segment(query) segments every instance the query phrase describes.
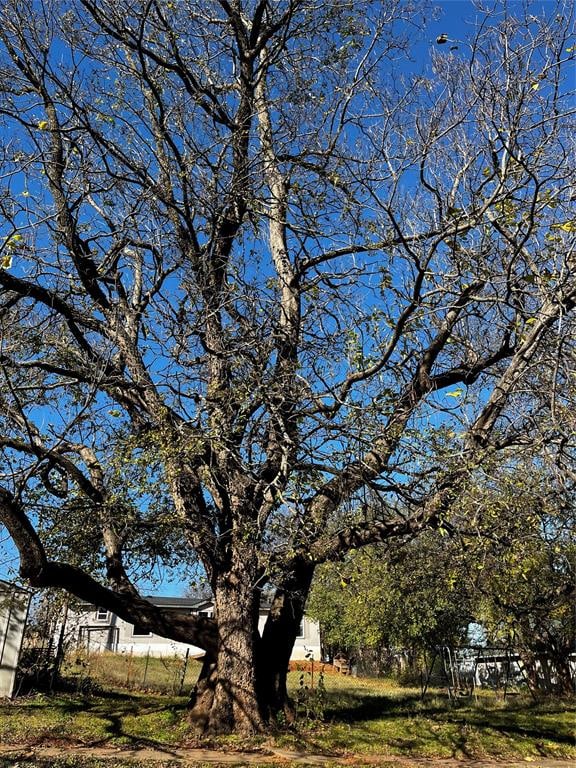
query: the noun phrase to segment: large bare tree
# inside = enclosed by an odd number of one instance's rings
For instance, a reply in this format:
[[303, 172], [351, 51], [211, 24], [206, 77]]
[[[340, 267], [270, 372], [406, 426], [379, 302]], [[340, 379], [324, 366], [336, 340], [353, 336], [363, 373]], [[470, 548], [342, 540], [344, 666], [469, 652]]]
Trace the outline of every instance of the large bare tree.
[[[546, 412], [548, 448], [568, 456], [562, 426], [550, 419], [552, 399], [559, 414], [576, 294], [573, 212], [569, 207], [574, 175], [571, 4], [520, 18], [521, 5], [470, 8], [475, 21], [455, 43], [418, 43], [422, 67], [413, 64], [409, 37], [424, 25], [428, 4], [298, 0], [71, 0], [67, 2], [6, 0], [0, 17], [1, 163], [1, 443], [3, 454], [0, 518], [19, 552], [21, 576], [36, 587], [60, 587], [155, 632], [204, 647], [207, 655], [191, 715], [204, 731], [259, 731], [286, 702], [286, 668], [315, 566], [355, 547], [435, 526], [463, 492], [466, 474], [496, 450], [539, 439], [538, 420]], [[136, 588], [138, 570], [152, 558], [183, 566], [201, 563], [216, 600], [214, 620], [157, 609]], [[257, 631], [258, 602], [266, 589], [273, 590], [273, 605], [262, 636]], [[543, 384], [533, 392], [535, 370]]]

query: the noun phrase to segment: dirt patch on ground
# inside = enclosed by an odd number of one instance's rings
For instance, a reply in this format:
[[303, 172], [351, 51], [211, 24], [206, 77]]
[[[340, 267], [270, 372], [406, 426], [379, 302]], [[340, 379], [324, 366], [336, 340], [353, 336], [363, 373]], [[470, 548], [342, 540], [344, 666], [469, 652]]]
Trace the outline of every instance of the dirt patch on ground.
[[84, 759], [88, 763], [92, 760], [109, 760], [111, 764], [132, 762], [136, 765], [164, 764], [171, 766], [228, 766], [307, 766], [373, 766], [377, 768], [576, 768], [573, 760], [552, 760], [547, 758], [526, 760], [493, 760], [419, 759], [395, 757], [353, 755], [341, 757], [302, 753], [280, 749], [271, 749], [260, 752], [228, 752], [216, 750], [169, 748], [161, 749], [139, 748], [132, 749], [104, 747], [47, 747], [19, 748], [14, 746], [0, 745], [0, 757], [2, 764], [23, 767], [34, 764], [48, 766], [65, 758], [75, 758], [79, 767]]

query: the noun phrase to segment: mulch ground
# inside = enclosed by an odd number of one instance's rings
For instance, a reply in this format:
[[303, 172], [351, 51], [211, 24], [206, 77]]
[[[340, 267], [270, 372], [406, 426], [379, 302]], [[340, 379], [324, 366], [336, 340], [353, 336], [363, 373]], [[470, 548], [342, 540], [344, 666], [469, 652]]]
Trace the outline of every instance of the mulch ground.
[[320, 672], [330, 675], [338, 675], [342, 673], [338, 670], [332, 665], [334, 664], [316, 661], [312, 662], [307, 660], [301, 661], [297, 660], [289, 662], [289, 671], [298, 671], [319, 673]]

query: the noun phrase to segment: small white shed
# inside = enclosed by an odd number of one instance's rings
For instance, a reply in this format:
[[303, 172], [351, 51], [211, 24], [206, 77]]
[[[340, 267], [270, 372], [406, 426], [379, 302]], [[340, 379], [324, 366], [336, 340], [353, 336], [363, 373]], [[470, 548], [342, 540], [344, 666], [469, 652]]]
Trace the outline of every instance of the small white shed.
[[31, 596], [29, 592], [7, 582], [0, 580], [0, 697], [9, 697], [13, 695], [17, 669], [28, 613]]

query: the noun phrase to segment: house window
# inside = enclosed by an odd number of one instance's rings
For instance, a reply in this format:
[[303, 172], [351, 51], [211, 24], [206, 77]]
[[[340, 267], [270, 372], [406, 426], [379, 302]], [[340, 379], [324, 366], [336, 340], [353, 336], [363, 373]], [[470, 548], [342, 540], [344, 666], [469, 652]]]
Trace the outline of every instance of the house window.
[[136, 637], [140, 636], [144, 636], [149, 637], [152, 633], [146, 629], [139, 625], [134, 625], [133, 628], [132, 632], [132, 636]]
[[304, 622], [303, 618], [300, 622], [298, 630], [298, 637], [302, 638], [305, 636], [304, 627]]
[[210, 614], [206, 611], [200, 611], [196, 614], [200, 617], [208, 617], [209, 615]]
[[101, 621], [107, 621], [109, 617], [109, 612], [105, 609], [101, 608], [97, 608], [96, 613], [96, 620]]

